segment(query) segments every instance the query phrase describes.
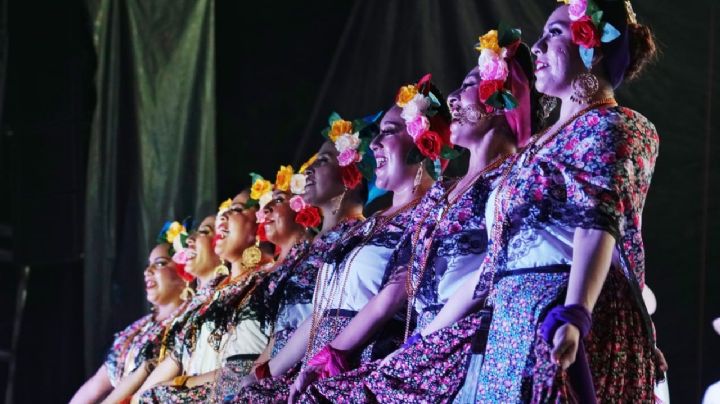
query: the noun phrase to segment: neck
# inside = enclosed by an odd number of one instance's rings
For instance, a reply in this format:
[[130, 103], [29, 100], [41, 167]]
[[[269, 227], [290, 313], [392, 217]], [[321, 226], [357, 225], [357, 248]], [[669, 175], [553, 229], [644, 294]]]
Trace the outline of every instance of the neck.
[[242, 265], [242, 260], [238, 260], [231, 263], [230, 274], [231, 279], [233, 279], [245, 276], [256, 269], [253, 268], [248, 268]]
[[179, 297], [170, 302], [165, 304], [160, 304], [156, 306], [155, 320], [160, 321], [164, 320], [170, 317], [170, 315], [183, 303]]
[[392, 207], [387, 211], [389, 212], [403, 207], [415, 199], [423, 195], [429, 188], [432, 184], [433, 180], [423, 169], [422, 179], [419, 185], [416, 188], [414, 183], [415, 179], [415, 175], [405, 179], [400, 186], [393, 190]]
[[609, 84], [601, 82], [600, 89], [587, 103], [582, 104], [574, 102], [569, 94], [560, 97], [561, 103], [559, 118], [555, 125], [560, 125], [564, 123], [574, 115], [588, 107], [589, 104], [603, 100], [614, 98], [614, 92], [612, 88]]
[[467, 172], [465, 178], [472, 178], [501, 156], [515, 152], [515, 147], [512, 140], [513, 136], [510, 129], [507, 125], [497, 127], [493, 127], [475, 143], [466, 146], [470, 153], [470, 158]]
[[198, 285], [198, 289], [205, 286], [211, 282], [215, 277], [215, 275], [214, 268], [211, 268], [207, 271], [205, 271], [201, 274], [197, 276]]
[[349, 201], [347, 197], [345, 197], [340, 207], [336, 213], [333, 213], [334, 208], [332, 200], [325, 204], [319, 206], [323, 215], [322, 227], [320, 233], [323, 234], [338, 224], [342, 219], [350, 217], [362, 217], [362, 205]]
[[291, 236], [287, 237], [285, 241], [276, 243], [273, 244], [280, 246], [280, 252], [276, 262], [280, 263], [284, 260], [290, 251], [293, 246], [302, 240], [306, 238], [306, 234], [304, 230], [293, 233]]

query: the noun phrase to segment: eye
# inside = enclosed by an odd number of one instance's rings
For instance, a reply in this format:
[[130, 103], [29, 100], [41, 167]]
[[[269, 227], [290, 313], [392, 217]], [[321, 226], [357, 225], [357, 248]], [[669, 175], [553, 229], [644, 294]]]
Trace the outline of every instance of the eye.
[[556, 27], [552, 27], [549, 31], [548, 30], [549, 36], [554, 37], [562, 34], [562, 30]]
[[211, 231], [209, 229], [205, 228], [203, 229], [198, 230], [198, 231], [199, 234], [206, 235], [206, 236], [211, 234]]
[[241, 206], [234, 206], [230, 208], [230, 211], [234, 213], [242, 213], [245, 209]]
[[165, 260], [161, 260], [156, 262], [155, 261], [154, 266], [157, 268], [162, 268], [168, 265], [169, 263], [169, 262]]

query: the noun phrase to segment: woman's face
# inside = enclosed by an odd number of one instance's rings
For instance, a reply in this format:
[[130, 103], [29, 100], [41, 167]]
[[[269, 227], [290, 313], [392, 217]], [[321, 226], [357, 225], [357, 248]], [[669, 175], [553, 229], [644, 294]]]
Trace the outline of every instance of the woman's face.
[[570, 28], [571, 21], [568, 12], [568, 6], [560, 6], [550, 15], [544, 27], [542, 35], [532, 47], [532, 51], [536, 58], [535, 64], [536, 88], [539, 92], [552, 96], [563, 98], [568, 96], [571, 92], [571, 82], [578, 75], [586, 71], [585, 67], [579, 54], [579, 47], [572, 43], [572, 34]]
[[178, 299], [184, 287], [184, 282], [178, 275], [176, 266], [169, 255], [169, 244], [159, 244], [151, 252], [148, 258], [148, 264], [144, 272], [144, 276], [147, 299], [152, 305], [161, 305], [170, 303]]
[[201, 223], [197, 230], [191, 234], [187, 241], [187, 260], [185, 270], [196, 277], [201, 277], [214, 270], [220, 263], [220, 259], [215, 253], [212, 244], [213, 238], [215, 234], [214, 229], [215, 216], [207, 216]]
[[485, 105], [481, 102], [478, 91], [481, 80], [478, 67], [474, 67], [465, 77], [460, 88], [451, 93], [448, 97], [448, 104], [452, 117], [452, 121], [450, 126], [451, 134], [451, 142], [460, 146], [466, 147], [476, 141], [491, 129], [494, 115], [487, 113], [485, 109]]
[[337, 159], [338, 153], [333, 143], [329, 141], [325, 141], [318, 152], [317, 159], [307, 169], [305, 173], [307, 177], [305, 192], [302, 198], [309, 204], [317, 206], [324, 206], [334, 198], [342, 194], [344, 190], [340, 167]]
[[289, 196], [286, 192], [275, 190], [271, 201], [264, 207], [265, 215], [265, 221], [264, 223], [266, 235], [269, 241], [275, 244], [280, 244], [291, 237], [293, 235], [303, 231], [303, 227], [295, 222], [296, 213], [290, 208], [289, 201]]
[[407, 182], [408, 178], [414, 178], [418, 169], [418, 165], [410, 165], [406, 163], [407, 156], [414, 145], [412, 137], [407, 133], [405, 122], [401, 115], [402, 109], [395, 105], [388, 110], [380, 123], [380, 134], [374, 138], [370, 145], [376, 161], [376, 185], [380, 188], [391, 191], [396, 190]]
[[251, 208], [247, 208], [246, 205], [249, 200], [249, 193], [244, 191], [234, 197], [229, 210], [218, 216], [216, 223], [216, 230], [219, 235], [216, 239], [214, 252], [222, 259], [230, 260], [234, 257], [240, 257], [244, 249], [254, 243], [257, 226], [255, 213], [257, 209]]

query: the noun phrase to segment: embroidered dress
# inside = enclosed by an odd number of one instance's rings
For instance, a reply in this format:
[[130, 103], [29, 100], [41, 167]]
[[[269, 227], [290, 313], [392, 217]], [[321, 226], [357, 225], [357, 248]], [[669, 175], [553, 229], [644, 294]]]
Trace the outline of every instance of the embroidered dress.
[[[303, 360], [303, 364], [334, 339], [373, 296], [379, 292], [402, 263], [403, 254], [393, 254], [407, 226], [411, 221], [414, 209], [410, 208], [393, 217], [388, 222], [381, 215], [374, 215], [340, 239], [337, 244], [326, 255], [320, 273], [328, 276], [318, 277], [319, 284], [313, 299], [314, 306], [325, 308], [317, 327], [317, 332], [312, 345]], [[297, 370], [281, 376], [261, 380], [256, 384], [244, 390], [231, 401], [237, 403], [271, 403], [287, 400], [289, 393], [289, 386], [293, 383]], [[379, 333], [371, 338], [350, 360], [353, 367], [383, 357], [393, 351], [402, 341], [402, 321], [392, 320]], [[335, 294], [329, 293], [333, 285], [341, 285]]]
[[[416, 332], [422, 330], [435, 316], [461, 284], [469, 282], [487, 253], [487, 233], [484, 215], [486, 202], [501, 169], [495, 169], [483, 175], [451, 205], [447, 201], [447, 193], [454, 185], [438, 181], [428, 192], [415, 210], [414, 221], [403, 237], [403, 244], [414, 245], [411, 282], [418, 287], [413, 302], [417, 320]], [[448, 402], [453, 398], [463, 383], [470, 350], [470, 341], [479, 323], [479, 317], [473, 315], [446, 329], [440, 330], [402, 351], [386, 366], [378, 367], [379, 362], [369, 363], [358, 369], [312, 384], [300, 402], [386, 402], [390, 403], [417, 402]]]
[[[548, 311], [564, 302], [573, 250], [574, 228], [598, 229], [613, 234], [617, 243], [617, 253], [593, 313], [593, 326], [585, 341], [597, 398], [604, 402], [652, 402], [655, 379], [654, 344], [650, 321], [640, 298], [639, 289], [644, 281], [644, 255], [641, 234], [641, 216], [658, 151], [658, 138], [654, 126], [639, 113], [623, 107], [593, 109], [578, 118], [542, 147], [530, 147], [518, 159], [498, 200], [502, 228], [499, 238], [491, 240], [490, 251], [499, 251], [497, 255], [489, 254], [483, 265], [484, 275], [476, 288], [477, 293], [487, 293], [493, 266], [496, 270], [494, 291], [490, 297], [495, 309], [487, 344], [486, 355], [478, 380], [476, 401], [490, 403], [568, 401], [560, 387], [561, 371], [549, 358], [550, 346], [540, 336], [539, 329]], [[497, 189], [490, 198], [487, 209], [488, 228], [493, 227]]]

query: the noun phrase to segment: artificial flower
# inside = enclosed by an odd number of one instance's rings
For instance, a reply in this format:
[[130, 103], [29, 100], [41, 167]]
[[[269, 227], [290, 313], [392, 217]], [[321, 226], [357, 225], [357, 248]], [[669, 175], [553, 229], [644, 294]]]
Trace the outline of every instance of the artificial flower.
[[298, 173], [304, 173], [307, 169], [308, 167], [314, 163], [317, 158], [317, 153], [314, 154], [314, 155], [309, 158], [306, 162], [301, 165], [299, 171], [298, 169]]
[[426, 116], [422, 115], [417, 115], [413, 120], [406, 122], [406, 129], [408, 133], [413, 139], [414, 142], [419, 136], [430, 128], [430, 122]]
[[313, 206], [308, 206], [298, 212], [295, 218], [295, 222], [307, 228], [311, 228], [319, 226], [321, 222], [321, 218], [319, 210]]
[[356, 150], [360, 144], [359, 133], [357, 132], [353, 134], [344, 134], [337, 138], [335, 142], [335, 146], [338, 152], [342, 153], [347, 150]]
[[306, 175], [301, 173], [299, 174], [295, 174], [291, 177], [290, 184], [290, 189], [293, 194], [304, 194], [306, 185]]
[[257, 179], [252, 185], [251, 189], [251, 193], [250, 197], [255, 200], [259, 200], [262, 195], [272, 190], [272, 185], [269, 181], [262, 179]]
[[185, 264], [176, 264], [176, 273], [183, 281], [188, 282], [190, 282], [196, 277], [185, 270]]
[[257, 240], [263, 242], [267, 242], [268, 240], [266, 235], [265, 226], [263, 225], [259, 225], [258, 227], [257, 225], [256, 236]]
[[281, 191], [287, 192], [290, 187], [291, 177], [293, 176], [294, 172], [291, 166], [287, 165], [288, 166], [281, 166], [279, 170], [276, 175], [275, 188]]
[[407, 102], [402, 111], [401, 116], [406, 122], [412, 120], [418, 116], [424, 114], [427, 110], [431, 104], [431, 101], [426, 98], [422, 93], [417, 93], [411, 100]]
[[567, 5], [571, 3], [569, 2], [572, 0], [557, 0], [558, 3], [563, 3]]
[[495, 52], [490, 49], [483, 49], [478, 59], [479, 73], [483, 81], [496, 80], [500, 80], [504, 82], [507, 78], [509, 73], [509, 69], [507, 63], [503, 58], [501, 54]]
[[442, 145], [442, 140], [436, 132], [428, 130], [419, 136], [415, 142], [415, 143], [422, 155], [432, 160], [435, 160], [439, 158]]
[[348, 149], [337, 155], [338, 162], [341, 167], [345, 167], [357, 162], [361, 160], [359, 153], [353, 149]]
[[220, 215], [229, 210], [232, 204], [232, 199], [228, 198], [228, 199], [224, 201], [219, 205], [218, 210], [218, 215]]
[[587, 0], [570, 0], [568, 4], [569, 4], [568, 10], [569, 16], [572, 21], [577, 21], [586, 15], [588, 5]]
[[489, 49], [496, 53], [501, 53], [501, 48], [498, 42], [498, 30], [490, 30], [484, 35], [479, 38], [479, 43], [475, 50], [481, 51], [484, 49]]
[[407, 85], [400, 88], [396, 97], [396, 105], [400, 107], [404, 107], [418, 94], [418, 90], [417, 86], [413, 85]]
[[166, 238], [167, 242], [172, 244], [178, 236], [182, 233], [187, 233], [187, 231], [183, 225], [176, 221], [171, 223], [166, 233]]
[[264, 223], [266, 218], [266, 215], [264, 210], [262, 209], [260, 209], [255, 212], [256, 217], [256, 222], [259, 223]]
[[171, 258], [173, 262], [177, 264], [184, 265], [186, 264], [188, 259], [186, 249], [184, 248], [175, 252]]
[[341, 167], [341, 175], [344, 186], [348, 189], [353, 189], [360, 183], [362, 179], [362, 175], [359, 170], [355, 164], [350, 165]]
[[289, 200], [289, 205], [292, 210], [296, 212], [300, 212], [303, 209], [307, 207], [307, 205], [302, 197], [298, 195], [296, 195]]
[[352, 133], [353, 127], [351, 122], [340, 119], [338, 119], [331, 124], [331, 128], [328, 134], [329, 139], [334, 142], [343, 134]]
[[583, 16], [583, 17], [571, 23], [572, 42], [586, 48], [591, 49], [601, 45], [601, 41], [596, 28], [589, 16]]
[[259, 200], [258, 200], [260, 208], [261, 209], [263, 209], [272, 199], [272, 191], [269, 191], [260, 196]]
[[504, 82], [500, 80], [491, 80], [489, 81], [482, 81], [479, 86], [479, 95], [480, 99], [483, 103], [487, 101], [492, 95], [498, 91], [503, 90]]

